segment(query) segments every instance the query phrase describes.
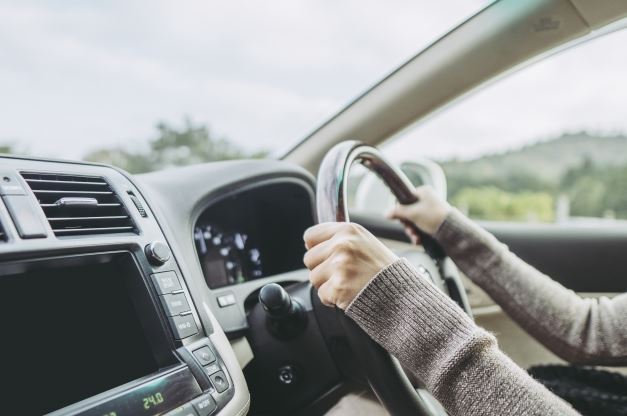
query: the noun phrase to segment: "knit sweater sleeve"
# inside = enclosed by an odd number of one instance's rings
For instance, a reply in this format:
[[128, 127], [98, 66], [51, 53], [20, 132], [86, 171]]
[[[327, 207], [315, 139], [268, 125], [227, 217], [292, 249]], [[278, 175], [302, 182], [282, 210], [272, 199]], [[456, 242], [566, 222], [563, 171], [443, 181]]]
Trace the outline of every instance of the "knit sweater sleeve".
[[347, 308], [346, 314], [354, 320], [375, 340], [400, 360], [402, 364], [424, 382], [427, 388], [440, 402], [451, 416], [500, 415], [535, 415], [539, 416], [578, 415], [576, 411], [533, 379], [499, 350], [494, 337], [474, 324], [470, 318], [448, 297], [423, 276], [406, 260], [401, 259], [379, 272], [360, 293]]
[[627, 365], [627, 293], [612, 298], [584, 299], [551, 279], [523, 261], [511, 252], [492, 235], [475, 224], [455, 209], [440, 227], [435, 236], [447, 253], [464, 273], [487, 292], [513, 319], [540, 342], [559, 356], [572, 363], [602, 365]]

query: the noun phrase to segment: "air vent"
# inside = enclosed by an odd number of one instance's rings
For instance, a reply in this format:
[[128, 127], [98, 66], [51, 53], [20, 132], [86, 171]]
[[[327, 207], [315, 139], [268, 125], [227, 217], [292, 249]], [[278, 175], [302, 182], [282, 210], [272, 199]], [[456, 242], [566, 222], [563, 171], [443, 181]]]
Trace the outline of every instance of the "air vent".
[[22, 172], [21, 174], [35, 195], [47, 218], [56, 236], [68, 236], [113, 233], [136, 232], [136, 228], [126, 209], [119, 198], [103, 177], [59, 174]]

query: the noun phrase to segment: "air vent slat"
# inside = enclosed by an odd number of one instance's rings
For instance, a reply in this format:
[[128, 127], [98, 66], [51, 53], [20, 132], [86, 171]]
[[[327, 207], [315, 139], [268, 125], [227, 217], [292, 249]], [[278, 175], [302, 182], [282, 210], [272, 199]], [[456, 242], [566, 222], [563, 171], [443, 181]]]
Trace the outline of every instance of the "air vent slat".
[[53, 231], [58, 236], [73, 236], [97, 234], [137, 232], [136, 227], [126, 208], [119, 197], [104, 178], [91, 176], [62, 174], [22, 172], [22, 176], [31, 188], [44, 212]]
[[46, 194], [58, 194], [62, 195], [75, 194], [79, 194], [83, 195], [83, 194], [106, 195], [112, 195], [114, 192], [106, 191], [89, 191], [67, 190], [62, 190], [64, 191], [56, 190], [48, 190], [32, 189], [35, 194], [39, 193]]
[[101, 220], [113, 220], [126, 219], [130, 217], [123, 215], [125, 216], [111, 216], [81, 217], [48, 217], [49, 222], [58, 221], [78, 221]]
[[32, 184], [67, 184], [76, 185], [74, 184], [83, 185], [107, 186], [107, 182], [89, 182], [67, 181], [59, 181], [43, 179], [26, 179], [26, 181], [32, 188]]
[[114, 227], [80, 228], [69, 228], [57, 229], [53, 228], [54, 233], [58, 235], [66, 235], [73, 234], [71, 235], [86, 234], [109, 233], [121, 232], [126, 231], [133, 231], [135, 227], [131, 226], [125, 226], [121, 227]]
[[[94, 208], [105, 207], [119, 207], [122, 205], [119, 203], [98, 203], [98, 205]], [[50, 204], [40, 203], [41, 208], [54, 208], [58, 207], [58, 205], [53, 203]]]

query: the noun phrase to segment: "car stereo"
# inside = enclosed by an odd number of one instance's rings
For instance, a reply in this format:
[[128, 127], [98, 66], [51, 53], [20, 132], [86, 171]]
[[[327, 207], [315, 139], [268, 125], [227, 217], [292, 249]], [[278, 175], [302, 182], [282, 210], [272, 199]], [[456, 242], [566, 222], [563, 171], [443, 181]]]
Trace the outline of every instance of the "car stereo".
[[84, 415], [111, 416], [164, 414], [205, 416], [214, 413], [233, 396], [233, 383], [220, 356], [205, 335], [184, 282], [176, 269], [162, 270], [146, 269], [129, 250], [100, 253], [24, 260], [0, 263], [0, 320], [5, 336], [0, 345], [0, 382], [3, 386], [2, 413], [26, 415]]

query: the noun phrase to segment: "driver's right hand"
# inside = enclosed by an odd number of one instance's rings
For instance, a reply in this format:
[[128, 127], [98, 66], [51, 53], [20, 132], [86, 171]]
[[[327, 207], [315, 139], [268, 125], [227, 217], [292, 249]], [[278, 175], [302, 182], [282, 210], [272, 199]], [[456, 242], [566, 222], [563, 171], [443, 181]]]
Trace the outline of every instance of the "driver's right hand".
[[[410, 222], [416, 225], [420, 229], [428, 234], [433, 235], [444, 221], [452, 209], [448, 202], [439, 197], [431, 186], [420, 186], [413, 191], [419, 201], [412, 204], [406, 205], [402, 205], [398, 204], [385, 215], [391, 219], [397, 219], [406, 222]], [[411, 226], [405, 225], [405, 231], [413, 243], [417, 244], [421, 243], [419, 237]]]

